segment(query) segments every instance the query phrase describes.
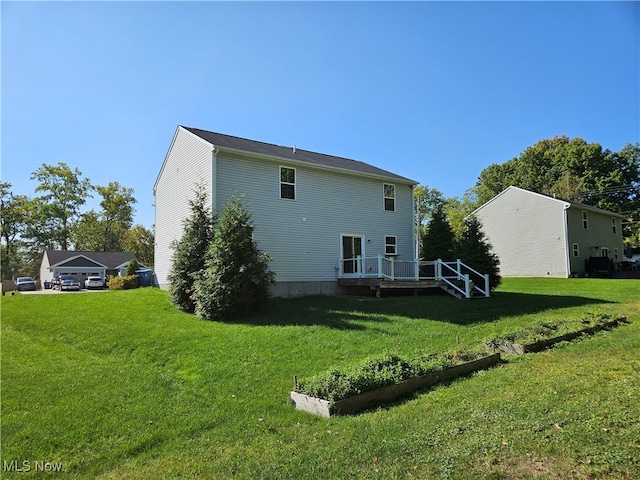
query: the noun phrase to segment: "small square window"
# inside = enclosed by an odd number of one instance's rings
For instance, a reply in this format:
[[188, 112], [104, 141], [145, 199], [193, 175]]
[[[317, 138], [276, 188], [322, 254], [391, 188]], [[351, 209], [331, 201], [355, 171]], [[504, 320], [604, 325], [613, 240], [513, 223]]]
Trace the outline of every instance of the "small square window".
[[397, 237], [395, 236], [385, 236], [385, 254], [390, 255], [397, 255]]
[[384, 184], [384, 211], [395, 211], [395, 185], [391, 184]]
[[572, 246], [573, 256], [575, 257], [579, 257], [579, 245], [576, 243], [575, 242]]
[[295, 169], [286, 167], [280, 167], [280, 199], [295, 199], [295, 185], [296, 173]]

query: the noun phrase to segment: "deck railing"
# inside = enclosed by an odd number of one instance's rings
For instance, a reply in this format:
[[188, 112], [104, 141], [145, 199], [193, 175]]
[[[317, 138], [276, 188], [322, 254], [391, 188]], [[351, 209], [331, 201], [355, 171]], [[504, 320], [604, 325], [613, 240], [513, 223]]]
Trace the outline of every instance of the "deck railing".
[[440, 281], [466, 298], [478, 295], [490, 297], [489, 275], [480, 273], [460, 260], [452, 262], [446, 262], [440, 259], [433, 261], [403, 260], [377, 255], [378, 256], [364, 257], [360, 256], [346, 259], [338, 259], [339, 278], [377, 278], [394, 281], [423, 280], [431, 280]]

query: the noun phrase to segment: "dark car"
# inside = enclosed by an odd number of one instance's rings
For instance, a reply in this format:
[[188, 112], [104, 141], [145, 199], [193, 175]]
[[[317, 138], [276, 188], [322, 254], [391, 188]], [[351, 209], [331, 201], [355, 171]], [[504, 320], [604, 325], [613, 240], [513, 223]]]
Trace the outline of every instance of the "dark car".
[[58, 278], [57, 287], [61, 290], [80, 290], [80, 282], [75, 276], [71, 275], [62, 275]]
[[36, 284], [34, 280], [30, 277], [18, 277], [15, 282], [15, 287], [17, 291], [36, 291]]

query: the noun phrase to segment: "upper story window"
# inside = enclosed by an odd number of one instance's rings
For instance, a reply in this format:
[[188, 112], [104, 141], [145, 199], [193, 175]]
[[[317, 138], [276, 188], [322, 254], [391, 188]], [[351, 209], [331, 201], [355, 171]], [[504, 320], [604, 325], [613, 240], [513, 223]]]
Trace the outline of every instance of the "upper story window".
[[395, 236], [385, 236], [385, 251], [386, 255], [397, 255], [397, 237]]
[[391, 184], [384, 184], [383, 188], [384, 192], [384, 211], [395, 211], [395, 185]]
[[586, 211], [582, 211], [582, 219], [583, 229], [588, 229], [588, 212]]
[[296, 170], [293, 168], [284, 167], [280, 167], [280, 199], [295, 199], [296, 197], [295, 185], [296, 177]]
[[612, 232], [613, 234], [617, 234], [617, 227], [616, 218], [614, 217], [611, 218], [612, 226]]

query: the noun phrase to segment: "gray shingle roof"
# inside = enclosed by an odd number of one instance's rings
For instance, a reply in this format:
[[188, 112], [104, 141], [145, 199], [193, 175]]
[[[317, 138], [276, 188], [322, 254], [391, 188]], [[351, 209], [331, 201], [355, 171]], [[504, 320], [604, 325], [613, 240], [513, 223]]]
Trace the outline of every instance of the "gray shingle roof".
[[133, 253], [125, 252], [102, 252], [80, 251], [70, 251], [48, 250], [44, 253], [48, 256], [50, 265], [55, 265], [70, 259], [81, 255], [93, 260], [105, 266], [109, 269], [113, 269], [130, 261], [136, 257]]
[[182, 126], [188, 131], [217, 147], [226, 148], [260, 154], [286, 159], [299, 162], [304, 162], [319, 166], [351, 171], [359, 173], [383, 177], [410, 184], [417, 184], [418, 182], [412, 180], [363, 162], [305, 150], [291, 147], [280, 146], [253, 140]]

